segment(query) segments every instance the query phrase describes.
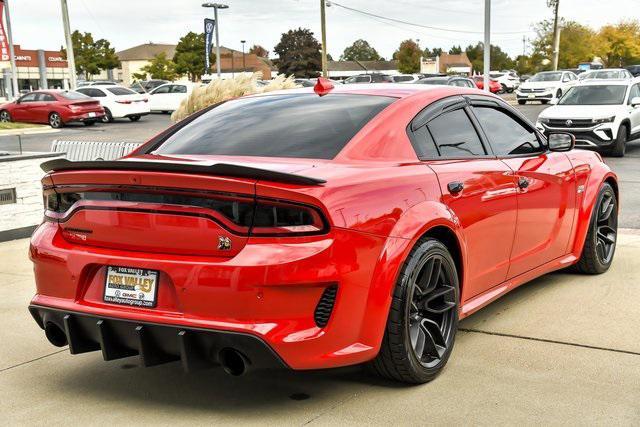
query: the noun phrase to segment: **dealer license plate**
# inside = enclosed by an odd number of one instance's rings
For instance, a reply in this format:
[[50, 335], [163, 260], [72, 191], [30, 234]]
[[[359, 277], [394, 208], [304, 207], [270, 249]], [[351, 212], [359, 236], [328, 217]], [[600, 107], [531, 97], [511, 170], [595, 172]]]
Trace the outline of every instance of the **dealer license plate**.
[[88, 117], [95, 117], [96, 115], [96, 113], [94, 112], [89, 112], [88, 115]]
[[528, 98], [535, 98], [535, 94], [530, 94], [529, 93]]
[[157, 295], [158, 277], [158, 271], [131, 267], [107, 266], [104, 293], [104, 301], [111, 303], [129, 305], [143, 307], [155, 307]]

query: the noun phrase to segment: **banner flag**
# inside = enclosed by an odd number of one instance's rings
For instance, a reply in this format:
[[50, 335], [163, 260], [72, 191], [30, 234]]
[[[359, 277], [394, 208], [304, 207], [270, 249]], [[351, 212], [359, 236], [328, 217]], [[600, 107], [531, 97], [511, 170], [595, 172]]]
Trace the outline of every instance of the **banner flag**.
[[208, 75], [210, 72], [210, 54], [212, 46], [212, 42], [213, 34], [215, 27], [215, 20], [206, 18], [204, 21], [205, 50], [205, 71]]
[[9, 46], [7, 37], [5, 32], [4, 23], [4, 9], [5, 5], [3, 0], [0, 0], [0, 61], [10, 61], [9, 50]]

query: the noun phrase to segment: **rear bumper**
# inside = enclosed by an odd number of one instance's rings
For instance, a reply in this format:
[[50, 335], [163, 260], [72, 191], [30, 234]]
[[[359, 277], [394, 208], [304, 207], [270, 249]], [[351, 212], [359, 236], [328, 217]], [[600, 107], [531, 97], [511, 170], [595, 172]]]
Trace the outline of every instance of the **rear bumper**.
[[192, 372], [221, 364], [221, 352], [231, 349], [240, 352], [246, 359], [251, 369], [282, 368], [287, 366], [266, 343], [253, 335], [240, 333], [206, 330], [173, 325], [158, 324], [97, 316], [61, 310], [30, 304], [29, 311], [42, 329], [54, 327], [63, 334], [58, 345], [68, 344], [71, 354], [78, 354], [100, 350], [105, 361], [134, 356], [138, 357], [141, 365], [147, 367], [167, 363], [180, 361], [185, 372]]
[[98, 121], [104, 116], [104, 111], [97, 111], [95, 112], [91, 112], [95, 115], [92, 117], [89, 112], [78, 114], [69, 115], [67, 118], [63, 117], [64, 123], [73, 122]]
[[[283, 240], [279, 238], [250, 240], [236, 256], [229, 258], [190, 256], [127, 251], [88, 246], [70, 242], [63, 238], [56, 223], [45, 222], [33, 233], [29, 255], [33, 262], [37, 291], [32, 301], [33, 306], [97, 319], [119, 319], [135, 325], [155, 324], [169, 327], [244, 334], [256, 337], [272, 349], [287, 366], [298, 370], [328, 368], [357, 364], [373, 359], [378, 352], [388, 314], [391, 292], [401, 261], [399, 255], [409, 249], [410, 241], [403, 239], [392, 239], [336, 228], [327, 235]], [[126, 266], [160, 271], [157, 304], [156, 308], [142, 308], [106, 303], [103, 299], [106, 265]], [[317, 323], [316, 313], [326, 289], [336, 286], [338, 291], [326, 325]]]

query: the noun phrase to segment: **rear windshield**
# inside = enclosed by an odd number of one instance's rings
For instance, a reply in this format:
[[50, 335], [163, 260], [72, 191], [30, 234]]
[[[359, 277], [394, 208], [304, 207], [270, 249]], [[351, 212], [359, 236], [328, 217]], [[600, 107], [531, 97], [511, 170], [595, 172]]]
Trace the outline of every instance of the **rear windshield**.
[[318, 96], [314, 94], [287, 94], [244, 98], [228, 101], [210, 110], [170, 135], [155, 152], [161, 154], [184, 154], [311, 158], [332, 159], [361, 128], [382, 110], [397, 99], [391, 97], [341, 94]]
[[545, 72], [543, 73], [539, 73], [533, 76], [529, 81], [534, 82], [538, 82], [557, 81], [561, 80], [562, 74], [563, 73], [557, 72]]
[[72, 91], [68, 91], [64, 92], [60, 92], [59, 95], [64, 98], [70, 100], [80, 100], [89, 99], [91, 98], [86, 95], [78, 92]]
[[126, 95], [137, 94], [137, 93], [127, 88], [121, 87], [109, 87], [105, 89], [117, 96]]
[[627, 85], [590, 85], [586, 86], [579, 86], [573, 87], [562, 97], [558, 103], [560, 105], [618, 105], [623, 104], [627, 88]]

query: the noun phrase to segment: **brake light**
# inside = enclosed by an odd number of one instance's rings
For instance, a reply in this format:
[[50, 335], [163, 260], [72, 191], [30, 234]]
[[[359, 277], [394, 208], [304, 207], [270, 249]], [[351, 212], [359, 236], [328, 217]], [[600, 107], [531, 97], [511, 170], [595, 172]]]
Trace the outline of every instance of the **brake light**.
[[253, 224], [250, 233], [253, 236], [281, 236], [322, 234], [327, 231], [327, 224], [322, 215], [318, 210], [312, 207], [282, 202], [258, 201], [255, 208]]

